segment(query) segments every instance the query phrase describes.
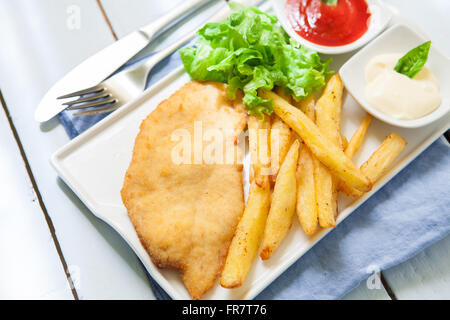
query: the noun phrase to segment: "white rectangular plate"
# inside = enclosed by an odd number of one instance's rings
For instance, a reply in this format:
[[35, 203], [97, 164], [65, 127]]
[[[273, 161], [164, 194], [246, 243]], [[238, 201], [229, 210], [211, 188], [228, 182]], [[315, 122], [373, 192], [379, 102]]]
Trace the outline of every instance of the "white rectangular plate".
[[[61, 177], [96, 216], [112, 226], [127, 242], [139, 257], [150, 274], [173, 299], [191, 299], [177, 271], [170, 270], [161, 270], [153, 264], [140, 242], [121, 200], [120, 193], [124, 176], [130, 162], [135, 138], [138, 132], [140, 123], [163, 100], [167, 98], [190, 79], [181, 67], [144, 92], [141, 96], [106, 118], [56, 152], [52, 157], [51, 162]], [[342, 196], [339, 201], [340, 213], [338, 223], [342, 221], [416, 157], [450, 127], [450, 113], [446, 117], [426, 127], [415, 129], [400, 129], [383, 123], [377, 120], [373, 121], [361, 150], [355, 156], [355, 161], [358, 165], [365, 161], [389, 133], [395, 132], [407, 139], [408, 145], [401, 155], [370, 193], [353, 203], [349, 199]], [[294, 224], [289, 234], [277, 251], [269, 261], [263, 262], [257, 257], [242, 288], [230, 290], [221, 288], [218, 283], [205, 295], [203, 299], [253, 299], [265, 288], [312, 247], [331, 230], [323, 230], [313, 237], [306, 236], [295, 220]], [[365, 113], [350, 95], [345, 93], [342, 116], [342, 133], [349, 139], [363, 118]], [[394, 11], [394, 18], [391, 24], [402, 22], [421, 32], [414, 24]], [[332, 69], [337, 70], [350, 56], [340, 56], [335, 59]]]

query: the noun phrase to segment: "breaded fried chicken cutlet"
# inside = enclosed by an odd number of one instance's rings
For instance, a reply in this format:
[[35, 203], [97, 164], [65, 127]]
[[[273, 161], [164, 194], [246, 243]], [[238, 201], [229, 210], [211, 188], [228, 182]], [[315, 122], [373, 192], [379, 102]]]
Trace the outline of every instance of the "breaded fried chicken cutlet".
[[[158, 267], [178, 269], [192, 298], [199, 299], [213, 286], [222, 269], [231, 240], [244, 209], [244, 200], [242, 170], [242, 164], [236, 160], [241, 158], [237, 138], [246, 127], [247, 116], [241, 100], [228, 100], [226, 93], [226, 85], [212, 82], [190, 82], [160, 104], [142, 123], [135, 142], [131, 164], [127, 170], [121, 195], [124, 204], [141, 241], [153, 261]], [[212, 160], [206, 158], [210, 149]], [[198, 137], [200, 130], [202, 135]]]

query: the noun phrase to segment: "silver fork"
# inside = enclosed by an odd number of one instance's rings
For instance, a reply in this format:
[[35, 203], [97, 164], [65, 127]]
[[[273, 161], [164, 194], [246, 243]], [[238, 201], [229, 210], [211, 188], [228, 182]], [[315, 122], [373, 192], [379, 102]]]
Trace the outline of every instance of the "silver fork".
[[154, 67], [157, 64], [195, 36], [196, 32], [194, 31], [164, 49], [159, 51], [150, 57], [143, 63], [139, 65], [123, 71], [115, 75], [95, 86], [90, 88], [75, 92], [60, 97], [57, 99], [65, 99], [79, 97], [78, 99], [62, 103], [67, 106], [66, 110], [78, 110], [89, 109], [74, 114], [74, 116], [80, 116], [93, 115], [111, 112], [121, 107], [132, 98], [144, 90], [147, 82], [148, 75]]

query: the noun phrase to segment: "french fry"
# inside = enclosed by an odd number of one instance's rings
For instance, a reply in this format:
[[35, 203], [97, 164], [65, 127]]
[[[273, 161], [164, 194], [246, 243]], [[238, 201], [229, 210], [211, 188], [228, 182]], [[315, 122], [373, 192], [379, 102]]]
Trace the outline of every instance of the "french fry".
[[366, 114], [366, 115], [358, 128], [352, 137], [347, 147], [344, 148], [345, 152], [346, 155], [351, 159], [358, 150], [360, 147], [365, 137], [367, 131], [370, 125], [372, 118], [371, 114]]
[[[273, 115], [271, 131], [270, 130], [271, 138], [270, 144], [271, 158], [271, 182], [275, 183], [277, 176], [278, 172], [291, 145], [294, 137], [293, 133], [289, 126], [282, 121], [277, 115]], [[291, 98], [285, 94], [284, 89], [278, 86], [275, 91], [278, 95], [290, 103], [291, 102]]]
[[285, 89], [279, 86], [274, 89], [274, 92], [289, 103], [292, 103], [293, 101], [291, 97], [285, 93]]
[[[370, 180], [373, 183], [377, 182], [380, 177], [403, 150], [406, 147], [407, 143], [402, 137], [394, 133], [389, 134], [378, 148], [370, 157], [361, 167], [361, 170]], [[356, 198], [362, 196], [363, 192], [360, 191], [353, 188], [349, 188], [347, 185], [343, 185], [343, 192], [348, 195]]]
[[251, 152], [251, 165], [254, 169], [254, 178], [251, 184], [247, 203], [242, 217], [238, 225], [234, 236], [230, 245], [229, 250], [222, 273], [220, 281], [221, 285], [226, 288], [235, 288], [241, 286], [246, 277], [259, 248], [264, 231], [270, 206], [271, 191], [269, 179], [270, 169], [269, 137], [267, 130], [270, 130], [270, 120], [268, 116], [262, 121], [258, 120], [255, 116], [250, 116], [248, 125], [250, 130], [254, 131], [249, 133], [249, 141]]
[[[371, 114], [366, 114], [366, 115], [351, 139], [347, 146], [344, 147], [345, 153], [351, 160], [354, 155], [359, 149], [364, 139], [371, 122], [372, 118]], [[352, 188], [345, 186], [343, 182], [339, 180], [339, 191], [343, 192], [351, 196], [357, 196], [358, 192], [351, 191]]]
[[[339, 75], [336, 74], [330, 78], [321, 97], [317, 102], [316, 107], [316, 123], [318, 127], [328, 139], [340, 148], [342, 148], [342, 144], [340, 130], [340, 118], [342, 102], [343, 85]], [[316, 160], [314, 171], [314, 175], [319, 222], [320, 226], [326, 228], [331, 228], [336, 226], [338, 191], [339, 181], [331, 172], [328, 168]]]
[[341, 135], [342, 146], [343, 150], [346, 150], [349, 144], [349, 142], [345, 136], [343, 135]]
[[270, 134], [271, 120], [269, 116], [265, 116], [263, 120], [258, 119], [256, 116], [250, 116], [248, 120], [249, 140], [249, 146], [251, 158], [251, 166], [250, 181], [252, 182], [255, 177], [257, 178], [257, 183], [261, 185], [260, 177], [264, 175], [270, 175], [270, 146], [268, 140]]
[[270, 210], [267, 218], [260, 256], [262, 260], [266, 260], [270, 258], [287, 234], [292, 225], [293, 216], [295, 212], [296, 198], [296, 171], [300, 144], [297, 139], [291, 146], [280, 168], [276, 181], [272, 198]]
[[[300, 150], [297, 171], [297, 199], [296, 210], [297, 216], [302, 227], [306, 234], [311, 235], [317, 232], [319, 228], [318, 221], [318, 216], [316, 200], [316, 195], [314, 179], [314, 157], [306, 145], [304, 143]], [[300, 108], [311, 120], [315, 121], [314, 101], [313, 96], [294, 104]]]
[[274, 112], [297, 133], [315, 156], [319, 160], [331, 170], [342, 180], [351, 187], [355, 188], [362, 191], [369, 191], [371, 187], [370, 180], [362, 174], [362, 173], [337, 145], [325, 137], [315, 123], [310, 119], [301, 111], [290, 104], [271, 91], [265, 90], [260, 90], [259, 95], [266, 99], [272, 99], [274, 102]]
[[313, 95], [308, 98], [303, 100], [301, 100], [298, 102], [294, 102], [294, 105], [299, 108], [302, 112], [314, 122], [315, 122], [315, 103]]
[[381, 145], [361, 167], [361, 169], [370, 180], [374, 182], [383, 174], [388, 167], [403, 150], [406, 147], [407, 143], [404, 138], [395, 133], [391, 133], [391, 134], [387, 136]]
[[293, 138], [293, 134], [291, 130], [279, 117], [275, 115], [272, 120], [271, 135], [271, 140], [270, 144], [271, 148], [271, 178], [272, 182], [276, 181], [277, 174], [280, 168], [280, 164], [283, 163], [284, 159], [286, 155], [289, 150]]
[[258, 123], [254, 120], [258, 120], [251, 116], [248, 119], [248, 125], [249, 145], [250, 157], [251, 161], [249, 179], [251, 184], [254, 180], [255, 174], [255, 171], [257, 171], [258, 165], [258, 160], [257, 162], [258, 156]]
[[250, 186], [248, 201], [229, 248], [229, 250], [222, 273], [220, 281], [221, 286], [225, 288], [235, 288], [241, 286], [244, 281], [256, 255], [263, 235], [270, 206], [270, 189], [269, 176], [263, 176], [261, 180], [263, 184], [260, 186], [254, 182]]
[[317, 158], [314, 158], [314, 179], [315, 185], [316, 201], [318, 213], [319, 225], [324, 228], [333, 228], [336, 226], [337, 208], [337, 193], [333, 176], [328, 168], [323, 165]]

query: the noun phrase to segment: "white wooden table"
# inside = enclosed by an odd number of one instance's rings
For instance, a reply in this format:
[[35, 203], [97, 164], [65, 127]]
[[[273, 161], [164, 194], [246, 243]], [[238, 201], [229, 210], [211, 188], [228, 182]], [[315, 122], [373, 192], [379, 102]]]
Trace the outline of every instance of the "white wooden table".
[[[105, 46], [174, 7], [184, 0], [132, 0], [0, 0], [0, 88], [2, 95], [0, 114], [0, 240], [0, 299], [153, 299], [154, 297], [142, 268], [131, 249], [113, 230], [93, 216], [64, 183], [60, 181], [48, 161], [51, 154], [70, 140], [56, 119], [40, 126], [32, 117], [37, 104], [52, 84], [77, 64]], [[380, 289], [368, 289], [365, 281], [345, 299], [450, 299], [450, 237], [447, 237], [406, 262], [382, 273], [383, 285]], [[387, 0], [420, 23], [436, 43], [450, 55], [450, 22], [448, 18], [450, 11], [450, 2], [445, 0], [422, 1], [418, 0]], [[155, 47], [162, 47], [198, 25], [191, 20], [180, 23], [177, 31], [166, 34], [163, 41], [158, 41]], [[206, 17], [224, 4], [218, 0], [197, 13]]]

